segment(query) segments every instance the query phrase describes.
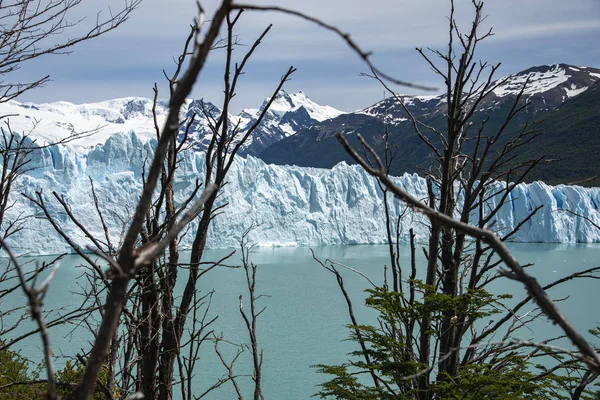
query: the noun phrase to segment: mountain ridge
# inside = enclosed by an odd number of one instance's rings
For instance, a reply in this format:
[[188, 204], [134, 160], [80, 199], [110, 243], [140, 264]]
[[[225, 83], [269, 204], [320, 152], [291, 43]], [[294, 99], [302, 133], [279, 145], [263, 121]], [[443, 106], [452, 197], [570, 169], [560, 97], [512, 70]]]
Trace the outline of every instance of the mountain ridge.
[[[425, 173], [433, 162], [433, 154], [414, 131], [412, 122], [402, 106], [394, 97], [390, 97], [369, 107], [316, 124], [274, 144], [258, 156], [268, 163], [283, 164], [329, 168], [341, 161], [353, 163], [352, 158], [342, 149], [335, 136], [341, 132], [352, 145], [359, 145], [356, 135], [360, 134], [381, 154], [385, 146], [381, 137], [385, 129], [389, 129], [391, 142], [400, 148], [401, 156], [397, 158], [391, 172], [397, 176], [405, 172]], [[508, 129], [515, 132], [521, 126], [534, 120], [545, 119], [564, 103], [577, 98], [600, 80], [600, 69], [563, 64], [533, 67], [519, 73], [500, 78], [495, 81], [498, 86], [491, 94], [482, 100], [470, 121], [477, 125], [489, 117], [484, 134], [492, 133], [501, 126], [520, 92], [524, 83], [529, 82], [531, 86], [523, 90], [522, 100], [531, 104], [513, 120]], [[443, 95], [431, 96], [411, 96], [401, 95], [401, 99], [415, 118], [443, 132], [445, 128], [445, 117], [446, 101]], [[565, 183], [569, 179], [586, 178], [593, 170], [581, 170], [568, 178], [563, 176], [564, 180], [557, 180], [547, 173], [543, 175], [530, 174], [530, 180], [544, 178], [553, 183]], [[534, 142], [537, 147], [544, 147], [543, 135]], [[547, 150], [560, 153], [563, 149], [555, 147]], [[599, 113], [600, 109], [590, 110], [590, 116]], [[545, 124], [545, 130], [552, 130], [552, 124]], [[432, 141], [438, 140], [433, 136]]]
[[[71, 142], [76, 147], [88, 147], [103, 143], [114, 133], [134, 131], [143, 140], [157, 138], [152, 111], [153, 99], [138, 97], [126, 97], [92, 103], [76, 104], [64, 101], [38, 104], [30, 102], [21, 103], [13, 100], [0, 105], [0, 114], [9, 116], [12, 129], [21, 134], [26, 133], [32, 137], [45, 142], [57, 142], [76, 133], [95, 132]], [[332, 107], [319, 105], [308, 98], [303, 92], [291, 93], [280, 91], [255, 133], [241, 150], [242, 155], [256, 155], [271, 144], [310, 125], [338, 115], [342, 112]], [[190, 137], [197, 151], [204, 150], [208, 144], [211, 131], [206, 114], [216, 118], [220, 116], [221, 110], [211, 102], [200, 99], [187, 99], [181, 111], [181, 118], [190, 118], [194, 116]], [[266, 98], [258, 109], [244, 109], [237, 115], [227, 115], [231, 126], [239, 126], [241, 135], [254, 124], [270, 98]], [[168, 100], [159, 100], [156, 105], [158, 126], [162, 127], [168, 112]]]
[[[386, 127], [390, 130], [392, 141], [400, 147], [402, 154], [401, 160], [392, 167], [392, 173], [399, 175], [405, 172], [422, 173], [431, 165], [432, 157], [427, 147], [414, 132], [411, 120], [396, 98], [390, 97], [360, 110], [345, 112], [315, 103], [304, 92], [290, 93], [281, 90], [246, 145], [240, 151], [241, 156], [254, 155], [269, 163], [329, 168], [342, 161], [353, 163], [352, 159], [340, 146], [335, 135], [341, 132], [352, 144], [358, 144], [356, 137], [360, 133], [377, 149], [382, 150], [382, 133]], [[151, 99], [140, 97], [126, 97], [94, 103], [75, 104], [63, 101], [39, 104], [11, 101], [0, 105], [0, 114], [10, 116], [11, 128], [20, 133], [31, 133], [31, 137], [45, 143], [55, 142], [76, 132], [90, 132], [69, 144], [78, 149], [100, 145], [117, 132], [134, 132], [142, 142], [156, 138]], [[576, 112], [568, 105], [588, 92], [600, 79], [600, 69], [561, 64], [534, 67], [497, 79], [498, 87], [482, 101], [473, 117], [474, 124], [490, 116], [489, 129], [499, 125], [526, 81], [531, 85], [523, 91], [523, 98], [532, 104], [514, 121], [513, 128], [535, 119], [569, 119], [564, 114]], [[551, 183], [563, 183], [588, 177], [596, 168], [570, 168], [566, 160], [575, 158], [576, 151], [566, 151], [564, 138], [560, 141], [558, 135], [568, 137], [570, 130], [562, 127], [560, 135], [553, 134], [553, 123], [545, 123], [544, 127], [549, 133], [544, 138], [536, 139], [537, 153], [546, 151], [562, 161], [562, 169], [571, 173], [553, 175], [550, 167], [545, 166], [531, 179], [542, 179]], [[196, 151], [204, 151], [211, 139], [210, 119], [217, 120], [222, 112], [218, 106], [202, 99], [187, 99], [181, 113], [182, 118], [194, 118], [188, 137]], [[416, 118], [444, 130], [446, 102], [444, 95], [430, 95], [424, 96], [400, 95], [406, 106]], [[245, 109], [236, 115], [227, 115], [231, 127], [238, 127], [241, 136], [254, 124], [268, 102], [267, 97], [258, 108]], [[590, 122], [598, 112], [590, 109], [578, 121], [577, 136], [579, 143], [566, 143], [570, 146], [580, 146], [596, 132]], [[162, 126], [168, 109], [168, 101], [160, 100], [156, 104], [158, 127]], [[582, 150], [586, 159], [590, 157], [590, 153]], [[561, 116], [551, 117], [556, 112]]]

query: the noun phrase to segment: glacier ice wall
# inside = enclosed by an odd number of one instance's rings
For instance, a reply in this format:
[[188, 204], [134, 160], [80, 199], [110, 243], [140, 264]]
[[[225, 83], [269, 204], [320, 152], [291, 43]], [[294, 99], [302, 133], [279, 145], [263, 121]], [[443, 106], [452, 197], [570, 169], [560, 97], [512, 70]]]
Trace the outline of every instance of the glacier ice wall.
[[[374, 180], [358, 167], [341, 163], [330, 170], [289, 166], [268, 165], [256, 158], [238, 159], [230, 171], [221, 201], [229, 203], [224, 214], [216, 218], [209, 233], [208, 246], [212, 248], [238, 247], [241, 233], [253, 223], [261, 224], [252, 234], [250, 240], [262, 246], [306, 246], [381, 243], [385, 242], [384, 215], [381, 192]], [[13, 237], [9, 244], [20, 253], [54, 254], [70, 250], [35, 206], [19, 193], [32, 195], [40, 190], [51, 211], [66, 233], [80, 246], [90, 245], [88, 239], [67, 217], [52, 194], [53, 190], [68, 202], [74, 215], [98, 237], [103, 238], [103, 229], [94, 208], [89, 179], [93, 180], [104, 217], [109, 227], [111, 241], [116, 247], [141, 192], [141, 174], [151, 158], [154, 142], [141, 140], [132, 133], [112, 135], [105, 143], [86, 150], [69, 146], [58, 146], [36, 151], [33, 159], [35, 167], [20, 180], [13, 195], [15, 203], [8, 216], [30, 215], [23, 230]], [[545, 205], [511, 240], [522, 242], [600, 242], [600, 231], [590, 221], [600, 225], [600, 189], [571, 186], [550, 186], [540, 182], [518, 186], [496, 217], [493, 226], [500, 234], [509, 232], [538, 205]], [[188, 152], [183, 158], [175, 186], [178, 202], [193, 190], [196, 179], [204, 179], [204, 154]], [[407, 241], [409, 227], [414, 227], [418, 239], [424, 239], [428, 230], [424, 217], [408, 212], [403, 221], [400, 238]], [[417, 175], [406, 174], [396, 179], [399, 185], [417, 197], [425, 199], [427, 192], [425, 180]], [[407, 212], [402, 204], [394, 201], [392, 215]], [[189, 247], [192, 237], [191, 229], [182, 240], [183, 247]], [[565, 209], [581, 215], [577, 217]]]

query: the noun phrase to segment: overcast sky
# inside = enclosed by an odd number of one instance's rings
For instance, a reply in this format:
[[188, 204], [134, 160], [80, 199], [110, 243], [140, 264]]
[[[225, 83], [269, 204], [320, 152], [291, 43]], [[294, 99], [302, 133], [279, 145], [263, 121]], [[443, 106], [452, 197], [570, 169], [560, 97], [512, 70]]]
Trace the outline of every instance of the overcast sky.
[[[100, 38], [80, 44], [71, 55], [49, 56], [26, 65], [13, 76], [12, 80], [27, 80], [50, 74], [52, 81], [43, 88], [33, 91], [22, 97], [21, 101], [46, 102], [62, 100], [81, 103], [131, 96], [151, 97], [154, 81], [164, 86], [163, 69], [173, 70], [173, 58], [180, 50], [196, 11], [195, 0], [144, 0], [126, 24]], [[381, 99], [383, 92], [378, 83], [358, 75], [368, 70], [357, 56], [336, 36], [299, 19], [275, 13], [249, 12], [244, 13], [239, 24], [241, 43], [250, 44], [270, 22], [275, 25], [252, 60], [235, 99], [234, 110], [257, 107], [277, 84], [281, 75], [292, 65], [299, 69], [284, 88], [291, 92], [302, 90], [314, 101], [348, 111], [365, 107]], [[502, 62], [500, 74], [509, 74], [537, 65], [563, 63], [600, 68], [600, 0], [488, 0], [485, 7], [486, 27], [494, 27], [495, 36], [480, 45], [479, 58], [492, 63]], [[363, 49], [373, 51], [373, 61], [380, 69], [397, 78], [440, 88], [441, 83], [415, 51], [415, 47], [430, 47], [443, 50], [447, 39], [447, 19], [449, 0], [247, 0], [255, 4], [269, 4], [295, 8], [332, 24], [349, 33]], [[222, 92], [222, 55], [216, 53], [211, 56], [193, 93], [194, 97], [218, 101]], [[116, 10], [123, 0], [100, 2], [87, 0], [78, 8], [76, 16], [87, 15], [93, 16], [107, 4]], [[456, 0], [458, 20], [467, 30], [473, 11], [470, 0]], [[217, 0], [204, 0], [203, 4], [209, 16], [217, 4]], [[418, 93], [411, 89], [397, 87], [397, 92]], [[244, 46], [236, 50], [238, 57], [244, 54]]]

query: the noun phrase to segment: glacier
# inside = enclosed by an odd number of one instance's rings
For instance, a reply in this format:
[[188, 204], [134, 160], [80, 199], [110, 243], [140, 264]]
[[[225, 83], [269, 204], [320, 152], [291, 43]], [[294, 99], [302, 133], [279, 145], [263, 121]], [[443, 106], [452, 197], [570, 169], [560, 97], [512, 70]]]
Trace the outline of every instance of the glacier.
[[[240, 235], [253, 223], [260, 226], [252, 232], [249, 240], [261, 246], [309, 246], [386, 243], [385, 220], [382, 193], [375, 180], [358, 166], [341, 163], [330, 170], [292, 166], [269, 165], [254, 157], [237, 158], [230, 171], [220, 201], [228, 203], [224, 215], [217, 216], [210, 229], [207, 244], [209, 248], [239, 247]], [[84, 247], [92, 244], [69, 218], [51, 192], [55, 191], [68, 202], [74, 215], [97, 237], [103, 238], [103, 229], [94, 207], [90, 179], [94, 184], [113, 244], [117, 245], [141, 192], [141, 174], [151, 158], [156, 141], [132, 132], [111, 135], [104, 142], [90, 147], [58, 145], [36, 150], [32, 156], [33, 168], [18, 180], [11, 197], [15, 204], [9, 211], [8, 218], [24, 215], [29, 216], [22, 231], [9, 239], [8, 244], [20, 254], [56, 254], [70, 251], [69, 247], [56, 233], [37, 207], [20, 194], [33, 195], [40, 190], [52, 214], [77, 245]], [[593, 224], [600, 225], [600, 188], [585, 188], [578, 186], [549, 186], [539, 181], [529, 184], [520, 184], [503, 206], [493, 223], [500, 235], [509, 232], [538, 205], [544, 206], [511, 240], [521, 242], [587, 243], [600, 241], [600, 230]], [[203, 180], [205, 165], [203, 152], [187, 151], [183, 155], [174, 187], [177, 201], [181, 202], [193, 189], [197, 178]], [[401, 240], [408, 240], [409, 228], [413, 226], [418, 240], [426, 239], [428, 228], [423, 216], [408, 212], [403, 219], [400, 235]], [[399, 186], [421, 199], [427, 198], [426, 181], [414, 173], [395, 178]], [[407, 212], [402, 202], [393, 201], [392, 216]], [[190, 231], [181, 242], [182, 248], [189, 248], [193, 235]]]

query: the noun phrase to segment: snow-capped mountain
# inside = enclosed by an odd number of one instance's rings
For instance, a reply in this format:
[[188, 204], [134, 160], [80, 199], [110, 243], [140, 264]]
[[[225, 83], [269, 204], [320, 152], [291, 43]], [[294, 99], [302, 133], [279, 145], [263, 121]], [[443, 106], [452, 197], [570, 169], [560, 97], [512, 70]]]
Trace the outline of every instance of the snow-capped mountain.
[[[116, 133], [121, 132], [135, 131], [141, 140], [147, 140], [156, 137], [152, 112], [152, 100], [144, 98], [130, 97], [88, 104], [75, 104], [67, 102], [58, 102], [39, 104], [10, 101], [0, 105], [0, 115], [6, 115], [12, 130], [20, 134], [26, 134], [42, 143], [54, 143], [78, 133], [79, 138], [70, 144], [77, 148], [85, 148], [104, 143], [110, 137]], [[162, 124], [167, 111], [168, 103], [160, 101], [157, 105], [158, 123]], [[86, 132], [93, 133], [87, 136]]]
[[[522, 89], [523, 91], [523, 99], [531, 103], [530, 109], [534, 112], [556, 108], [565, 101], [584, 92], [600, 79], [600, 69], [585, 67], [577, 67], [565, 64], [539, 66], [497, 79], [491, 85], [494, 89], [481, 103], [478, 111], [489, 111], [515, 99]], [[404, 95], [400, 96], [407, 107], [414, 116], [419, 119], [431, 118], [446, 111], [446, 99], [445, 94], [430, 96], [416, 96]], [[388, 123], [397, 124], [407, 120], [407, 116], [403, 108], [395, 98], [391, 97], [355, 113], [386, 119]]]
[[[255, 130], [241, 150], [241, 155], [258, 155], [271, 145], [276, 142], [314, 124], [340, 115], [342, 112], [331, 107], [319, 105], [308, 98], [302, 91], [291, 94], [282, 90], [278, 94], [264, 116], [261, 123]], [[188, 118], [195, 114], [196, 118], [189, 135], [196, 144], [196, 149], [201, 150], [205, 149], [210, 142], [211, 132], [208, 119], [204, 117], [205, 113], [210, 114], [216, 121], [222, 112], [216, 105], [200, 100], [193, 100], [186, 107], [185, 114]], [[237, 116], [228, 115], [231, 127], [238, 127], [239, 131], [238, 137], [242, 137], [245, 133], [253, 127], [265, 109], [270, 99], [266, 98], [259, 109], [245, 109]]]
[[[256, 156], [274, 143], [284, 138], [292, 135], [319, 122], [334, 118], [343, 112], [328, 106], [320, 106], [308, 98], [302, 91], [292, 94], [281, 91], [270, 106], [261, 124], [257, 129], [246, 149], [245, 153]], [[267, 105], [270, 99], [266, 99], [259, 109], [245, 110], [241, 115], [246, 123], [242, 130], [247, 130], [254, 124]]]
[[[216, 218], [209, 232], [208, 246], [213, 248], [238, 247], [241, 233], [253, 223], [261, 223], [249, 239], [263, 246], [306, 246], [348, 244], [385, 243], [385, 221], [382, 194], [373, 178], [359, 167], [342, 163], [331, 169], [323, 169], [268, 165], [255, 157], [237, 158], [228, 175], [228, 182], [219, 201], [228, 203], [225, 215]], [[156, 140], [142, 141], [134, 133], [113, 135], [103, 144], [87, 149], [77, 149], [69, 145], [54, 146], [36, 151], [37, 168], [26, 173], [17, 183], [12, 198], [15, 202], [6, 218], [22, 215], [39, 215], [41, 211], [19, 194], [43, 190], [46, 203], [66, 234], [81, 246], [89, 245], [88, 239], [64, 214], [61, 207], [51, 193], [55, 191], [66, 199], [78, 220], [95, 235], [103, 236], [103, 227], [96, 213], [88, 177], [92, 178], [113, 243], [117, 243], [131, 215], [131, 205], [135, 204], [142, 189], [141, 173], [147, 156], [151, 156]], [[551, 186], [540, 183], [519, 185], [491, 223], [500, 234], [509, 232], [538, 205], [544, 205], [543, 209], [524, 225], [512, 240], [524, 242], [600, 242], [600, 232], [589, 221], [600, 225], [600, 189], [586, 189], [581, 187]], [[53, 254], [70, 250], [46, 221], [36, 218], [29, 218], [24, 229], [10, 239], [11, 248], [20, 252], [36, 251], [42, 254]], [[204, 153], [184, 152], [176, 178], [176, 201], [181, 204], [194, 188], [196, 179], [205, 173]], [[415, 174], [405, 174], [395, 180], [400, 186], [419, 198], [427, 198], [427, 182]], [[428, 234], [427, 223], [421, 215], [410, 214], [404, 218], [399, 237], [407, 241], [409, 227], [414, 228], [419, 240], [424, 240]], [[393, 203], [392, 218], [405, 209], [401, 203]], [[189, 248], [194, 235], [186, 235], [182, 243], [183, 248]], [[568, 209], [584, 217], [579, 218], [563, 209]], [[498, 199], [490, 198], [489, 203], [495, 203]]]
[[[88, 104], [74, 104], [67, 102], [58, 102], [41, 104], [23, 103], [12, 101], [0, 105], [1, 115], [8, 115], [12, 129], [19, 133], [30, 133], [31, 137], [45, 143], [53, 143], [77, 133], [79, 139], [72, 141], [73, 146], [85, 148], [103, 143], [115, 133], [133, 131], [142, 142], [156, 137], [152, 99], [131, 97]], [[315, 123], [338, 116], [341, 112], [331, 107], [319, 105], [311, 100], [302, 92], [291, 94], [281, 90], [265, 115], [262, 121], [241, 151], [242, 155], [260, 153], [273, 143]], [[182, 118], [195, 116], [189, 135], [197, 150], [204, 150], [210, 141], [211, 132], [207, 115], [216, 120], [221, 116], [221, 110], [211, 102], [200, 100], [187, 100], [182, 109]], [[240, 137], [253, 126], [269, 101], [266, 99], [259, 109], [245, 109], [238, 116], [228, 115], [230, 126], [239, 126]], [[159, 101], [156, 108], [158, 126], [161, 128], [168, 111], [168, 101]]]
[[[421, 172], [431, 166], [432, 152], [416, 134], [411, 120], [398, 100], [390, 97], [367, 108], [321, 122], [282, 140], [267, 148], [259, 157], [269, 163], [330, 168], [341, 161], [352, 163], [352, 159], [340, 146], [335, 136], [342, 132], [351, 143], [357, 143], [356, 137], [359, 133], [380, 152], [385, 148], [382, 138], [384, 130], [388, 129], [391, 141], [401, 149], [401, 154], [392, 166], [392, 172], [399, 175], [405, 172]], [[477, 126], [483, 121], [489, 119], [484, 128], [484, 136], [498, 132], [521, 90], [525, 87], [521, 101], [530, 104], [513, 119], [508, 129], [515, 129], [533, 121], [548, 119], [560, 108], [582, 97], [600, 80], [600, 69], [557, 64], [558, 65], [536, 67], [498, 79], [493, 84], [494, 90], [482, 99], [469, 121]], [[446, 129], [447, 98], [443, 95], [428, 96], [401, 96], [406, 106], [414, 117], [442, 132]], [[586, 127], [585, 134], [599, 136], [587, 127], [599, 126], [593, 118], [600, 117], [600, 110], [591, 107], [595, 102], [591, 100], [585, 104], [579, 103], [577, 112], [583, 114], [581, 108], [589, 107], [585, 115], [572, 120]], [[545, 147], [543, 134], [533, 146], [540, 150], [542, 156], [551, 154], [554, 159], [568, 160], [574, 156], [566, 146]], [[583, 167], [571, 174], [572, 181], [566, 176], [537, 176], [541, 178], [562, 182], [576, 181], [596, 174], [589, 168]], [[554, 126], [547, 124], [538, 126], [551, 135]], [[432, 135], [432, 140], [436, 141], [437, 135]], [[477, 131], [471, 130], [472, 135]]]
[[568, 99], [582, 93], [594, 85], [596, 81], [600, 80], [600, 69], [585, 67], [577, 67], [565, 64], [558, 64], [550, 66], [546, 66], [534, 67], [513, 75], [500, 79], [501, 85], [494, 89], [494, 94], [499, 97], [515, 96], [524, 88], [523, 94], [530, 102], [537, 102], [538, 107], [554, 108], [558, 106]]

